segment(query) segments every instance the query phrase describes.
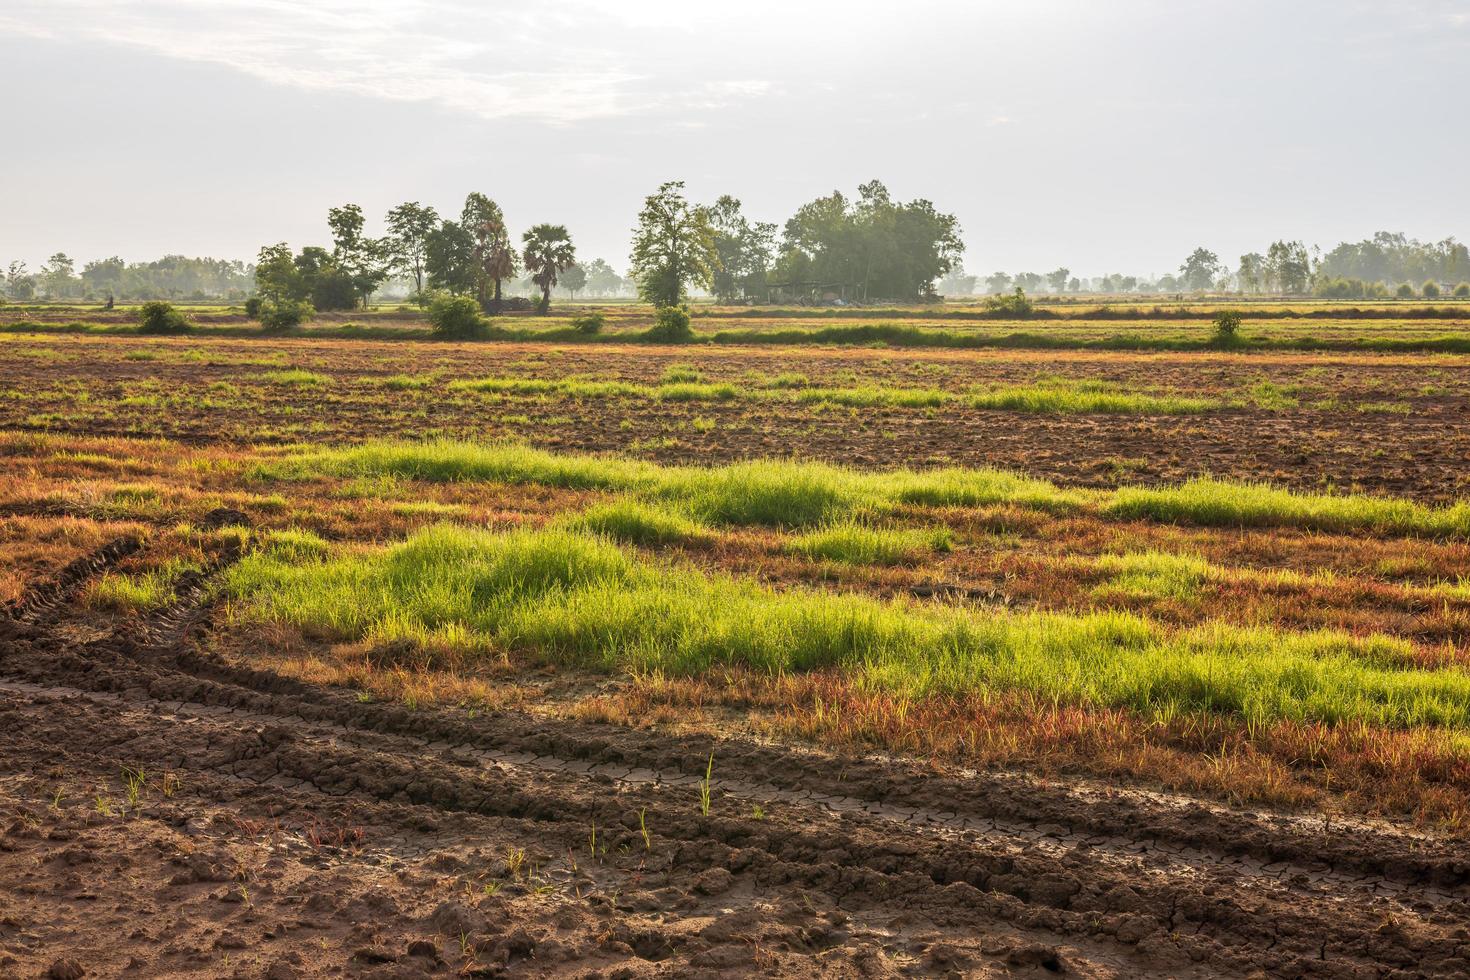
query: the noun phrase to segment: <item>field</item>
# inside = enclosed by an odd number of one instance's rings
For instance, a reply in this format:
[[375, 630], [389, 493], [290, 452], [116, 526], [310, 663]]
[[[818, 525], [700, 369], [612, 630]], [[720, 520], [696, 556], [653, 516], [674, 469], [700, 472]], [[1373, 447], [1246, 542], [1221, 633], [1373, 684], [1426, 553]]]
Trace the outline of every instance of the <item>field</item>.
[[503, 319], [489, 342], [436, 342], [414, 315], [391, 311], [318, 321], [295, 337], [264, 337], [234, 311], [198, 309], [192, 336], [139, 337], [120, 311], [0, 309], [0, 816], [0, 975], [41, 975], [62, 949], [97, 974], [307, 975], [709, 975], [1452, 976], [1470, 965], [1470, 312], [1463, 307], [1264, 305], [1250, 309], [1240, 345], [1212, 345], [1208, 307], [1169, 303], [1161, 311], [1058, 306], [1027, 322], [985, 320], [977, 310], [697, 310], [693, 345], [647, 344], [645, 307], [609, 306], [606, 333], [579, 338], [566, 317]]

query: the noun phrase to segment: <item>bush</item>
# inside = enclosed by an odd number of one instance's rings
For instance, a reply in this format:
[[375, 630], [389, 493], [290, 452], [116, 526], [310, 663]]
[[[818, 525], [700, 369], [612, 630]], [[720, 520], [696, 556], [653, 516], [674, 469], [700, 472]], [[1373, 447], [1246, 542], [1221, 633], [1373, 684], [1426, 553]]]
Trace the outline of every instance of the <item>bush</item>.
[[440, 296], [431, 303], [428, 314], [428, 318], [437, 336], [456, 339], [470, 339], [484, 336], [489, 324], [480, 314], [478, 304], [473, 298], [461, 296]]
[[647, 331], [646, 338], [651, 341], [665, 343], [687, 343], [694, 339], [689, 312], [686, 307], [676, 306], [659, 307], [656, 312], [654, 325]]
[[572, 327], [579, 333], [586, 335], [595, 335], [601, 332], [605, 325], [605, 317], [599, 313], [593, 313], [574, 318], [571, 322]]
[[185, 316], [168, 303], [159, 301], [147, 302], [139, 310], [139, 332], [146, 334], [179, 334], [188, 332], [193, 327]]
[[1214, 330], [1213, 341], [1218, 344], [1225, 345], [1231, 345], [1239, 342], [1239, 330], [1243, 320], [1242, 315], [1236, 311], [1225, 310], [1218, 313], [1214, 319]]
[[1412, 298], [1416, 295], [1414, 288], [1411, 284], [1403, 283], [1397, 289], [1395, 294], [1397, 298], [1404, 299]]
[[261, 303], [258, 318], [264, 329], [271, 331], [283, 331], [293, 329], [312, 318], [316, 311], [309, 302], [303, 301], [284, 300], [279, 302], [267, 301]]
[[1034, 311], [1034, 305], [1026, 296], [1022, 287], [1017, 287], [1012, 294], [990, 297], [985, 302], [985, 307], [987, 311], [998, 314], [1023, 318], [1030, 316]]
[[1421, 295], [1427, 299], [1436, 299], [1440, 297], [1441, 293], [1441, 289], [1438, 283], [1432, 280], [1428, 280], [1421, 286]]
[[251, 296], [245, 300], [244, 309], [246, 316], [252, 319], [258, 319], [262, 308], [262, 299], [258, 296]]
[[1470, 298], [1470, 282], [1462, 282], [1454, 288], [1453, 295], [1456, 298]]

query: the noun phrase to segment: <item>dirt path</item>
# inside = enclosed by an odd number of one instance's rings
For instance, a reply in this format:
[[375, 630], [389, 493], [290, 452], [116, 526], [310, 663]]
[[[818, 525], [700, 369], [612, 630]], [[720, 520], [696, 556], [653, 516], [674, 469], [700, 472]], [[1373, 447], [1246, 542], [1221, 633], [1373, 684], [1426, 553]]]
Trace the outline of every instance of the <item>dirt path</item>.
[[[823, 975], [1334, 976], [1446, 976], [1470, 973], [1470, 846], [1387, 827], [1233, 810], [1166, 796], [992, 774], [941, 772], [895, 759], [839, 757], [779, 746], [688, 738], [502, 713], [476, 715], [372, 703], [211, 656], [202, 581], [184, 589], [181, 603], [133, 629], [96, 630], [69, 605], [78, 589], [128, 550], [115, 542], [33, 589], [0, 623], [0, 916], [0, 976], [89, 975], [317, 976], [520, 975]], [[708, 813], [699, 797], [712, 754]]]

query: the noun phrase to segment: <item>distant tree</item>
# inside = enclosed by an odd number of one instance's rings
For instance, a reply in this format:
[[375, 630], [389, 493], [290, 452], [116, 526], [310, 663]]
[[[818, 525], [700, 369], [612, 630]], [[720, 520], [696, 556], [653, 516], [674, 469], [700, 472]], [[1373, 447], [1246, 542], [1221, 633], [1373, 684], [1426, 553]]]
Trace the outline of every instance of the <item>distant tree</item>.
[[1014, 278], [1014, 285], [1027, 293], [1033, 293], [1039, 290], [1044, 281], [1044, 276], [1034, 273], [1027, 272], [1023, 273], [1018, 273]]
[[19, 260], [13, 260], [8, 267], [5, 280], [6, 293], [12, 300], [27, 300], [33, 298], [35, 290], [35, 278], [28, 273], [26, 262]]
[[620, 294], [626, 286], [626, 280], [620, 275], [604, 260], [599, 258], [585, 264], [583, 268], [587, 276], [586, 287], [590, 293], [605, 296]]
[[575, 249], [570, 236], [564, 225], [539, 224], [533, 226], [523, 234], [523, 263], [532, 280], [541, 291], [539, 311], [544, 314], [549, 310], [551, 290], [557, 285], [559, 276], [575, 263]]
[[472, 241], [471, 255], [476, 281], [476, 292], [482, 308], [486, 310], [498, 309], [501, 305], [503, 282], [514, 278], [517, 273], [517, 259], [501, 209], [496, 203], [481, 193], [474, 192], [467, 196], [461, 215], [461, 223]]
[[1132, 292], [1139, 287], [1139, 278], [1132, 276], [1122, 276], [1118, 282], [1118, 287], [1121, 292]]
[[263, 300], [276, 303], [306, 298], [307, 288], [288, 245], [283, 242], [275, 245], [265, 246], [259, 250], [255, 271], [256, 290]]
[[1180, 268], [1181, 281], [1184, 288], [1195, 291], [1206, 291], [1213, 286], [1223, 267], [1215, 253], [1202, 247], [1196, 249], [1185, 261]]
[[1402, 283], [1397, 288], [1395, 293], [1396, 297], [1402, 299], [1413, 298], [1415, 295], [1414, 287], [1408, 283]]
[[1454, 288], [1453, 295], [1456, 298], [1470, 298], [1470, 282], [1461, 282]]
[[1004, 294], [1010, 290], [1012, 282], [1012, 278], [1009, 274], [997, 271], [985, 279], [987, 292], [992, 295]]
[[351, 310], [357, 308], [360, 294], [358, 281], [342, 265], [334, 253], [318, 246], [307, 246], [302, 248], [294, 260], [304, 294], [316, 310]]
[[1237, 285], [1241, 292], [1260, 293], [1264, 285], [1265, 265], [1265, 257], [1255, 252], [1245, 254], [1240, 256], [1237, 274]]
[[671, 181], [661, 185], [656, 193], [646, 198], [634, 232], [631, 261], [640, 296], [659, 307], [674, 307], [684, 300], [690, 285], [709, 288], [718, 265], [715, 236], [707, 209], [689, 205], [683, 196], [683, 181]]
[[1052, 292], [1056, 293], [1060, 293], [1065, 291], [1070, 275], [1070, 270], [1064, 267], [1051, 272], [1046, 275], [1046, 281]]
[[1077, 278], [1075, 277], [1070, 279], [1067, 286], [1068, 291], [1075, 293], [1081, 291], [1082, 287], [1082, 282]]
[[95, 294], [107, 292], [115, 292], [121, 289], [126, 273], [126, 264], [120, 257], [114, 256], [107, 259], [95, 260], [85, 264], [81, 273], [82, 282], [88, 291]]
[[569, 293], [574, 300], [577, 293], [586, 287], [588, 279], [586, 271], [580, 264], [574, 263], [564, 270], [560, 278], [560, 286]]
[[335, 266], [350, 278], [355, 292], [361, 299], [362, 306], [366, 306], [371, 295], [389, 275], [389, 261], [384, 243], [364, 235], [365, 218], [359, 205], [349, 204], [328, 210], [328, 221], [334, 240], [333, 257]]
[[712, 291], [720, 301], [728, 303], [764, 294], [767, 273], [773, 259], [776, 225], [769, 223], [751, 223], [741, 212], [741, 202], [729, 195], [722, 195], [708, 211], [718, 260], [711, 282]]
[[39, 278], [45, 292], [49, 298], [56, 299], [68, 297], [73, 293], [76, 282], [73, 260], [63, 252], [57, 252], [52, 255], [42, 267]]
[[1435, 280], [1426, 280], [1422, 286], [1420, 292], [1423, 297], [1427, 299], [1438, 299], [1441, 295], [1441, 287]]
[[1271, 244], [1265, 257], [1264, 276], [1268, 286], [1274, 286], [1277, 292], [1294, 295], [1305, 294], [1310, 287], [1312, 276], [1311, 259], [1305, 246], [1299, 241], [1278, 241]]
[[168, 303], [160, 301], [152, 301], [142, 305], [138, 315], [140, 333], [157, 335], [180, 334], [188, 332], [193, 326], [185, 316]]
[[414, 202], [407, 202], [387, 211], [388, 236], [385, 241], [387, 255], [393, 269], [413, 278], [416, 292], [422, 295], [430, 237], [439, 225], [439, 217], [434, 208]]
[[979, 277], [975, 275], [966, 274], [961, 264], [957, 262], [950, 271], [940, 282], [938, 286], [939, 292], [945, 296], [968, 296], [974, 294]]

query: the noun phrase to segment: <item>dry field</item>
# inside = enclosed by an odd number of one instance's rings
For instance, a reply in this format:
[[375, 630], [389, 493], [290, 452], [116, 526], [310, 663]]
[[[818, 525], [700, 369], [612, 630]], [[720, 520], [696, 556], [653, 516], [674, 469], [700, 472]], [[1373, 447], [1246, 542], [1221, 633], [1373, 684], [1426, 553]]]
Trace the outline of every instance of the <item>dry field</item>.
[[[109, 332], [0, 332], [0, 978], [55, 976], [433, 976], [1449, 976], [1470, 973], [1470, 586], [1470, 361], [1453, 353], [979, 350], [783, 345], [500, 342], [453, 344], [405, 338], [196, 336], [164, 339]], [[1341, 323], [1349, 342], [1386, 327]]]

